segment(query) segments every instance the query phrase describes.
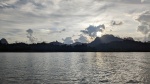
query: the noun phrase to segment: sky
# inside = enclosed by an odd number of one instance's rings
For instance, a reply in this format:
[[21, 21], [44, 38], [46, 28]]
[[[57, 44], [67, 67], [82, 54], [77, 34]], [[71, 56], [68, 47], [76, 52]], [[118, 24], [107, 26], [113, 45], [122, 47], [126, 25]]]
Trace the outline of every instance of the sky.
[[7, 39], [9, 43], [20, 42], [34, 43], [35, 42], [48, 42], [57, 41], [55, 40], [69, 44], [75, 42], [81, 42], [86, 43], [91, 42], [96, 36], [100, 37], [103, 35], [108, 34], [112, 34], [116, 36], [123, 37], [132, 37], [136, 40], [144, 41], [145, 40], [150, 40], [150, 0], [0, 0], [0, 38], [5, 38]]

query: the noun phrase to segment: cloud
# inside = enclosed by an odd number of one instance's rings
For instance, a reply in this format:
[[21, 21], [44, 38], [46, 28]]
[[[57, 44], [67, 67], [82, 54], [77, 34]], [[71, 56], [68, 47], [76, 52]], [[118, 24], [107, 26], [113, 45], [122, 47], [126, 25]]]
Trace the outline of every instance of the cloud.
[[0, 7], [1, 9], [8, 8], [15, 8], [15, 6], [7, 4], [8, 3], [0, 3]]
[[26, 30], [27, 34], [28, 32], [27, 37], [31, 43], [33, 43], [37, 40], [35, 39], [37, 38], [33, 37], [33, 30], [31, 29]]
[[135, 19], [140, 22], [144, 22], [148, 24], [150, 24], [150, 10], [148, 10], [143, 12], [137, 17], [139, 18]]
[[140, 23], [140, 24], [137, 29], [138, 31], [145, 35], [149, 33], [150, 31], [150, 11], [145, 11], [141, 13], [136, 20]]
[[26, 30], [26, 32], [30, 35], [31, 37], [33, 33], [33, 30], [31, 29]]
[[[132, 16], [136, 13], [143, 12], [141, 11], [149, 10], [150, 5], [149, 4], [150, 0], [97, 0], [69, 0], [71, 1], [65, 0], [0, 0], [0, 26], [1, 24], [0, 33], [0, 37], [3, 38], [9, 38], [13, 37], [12, 41], [8, 40], [11, 42], [20, 41], [26, 42], [26, 39], [21, 37], [25, 37], [25, 32], [28, 28], [32, 28], [32, 30], [37, 31], [33, 33], [43, 40], [47, 42], [49, 42], [55, 40], [61, 41], [61, 39], [66, 37], [71, 36], [76, 33], [81, 34], [80, 30], [83, 30], [83, 34], [93, 37], [97, 36], [96, 30], [92, 33], [85, 29], [89, 24], [94, 24], [92, 23], [97, 22], [93, 25], [103, 24], [107, 27], [111, 26], [110, 25], [110, 21], [113, 20], [115, 21], [115, 24], [117, 27], [116, 20], [123, 22], [124, 25], [117, 28], [112, 29], [112, 34], [120, 36], [128, 36], [130, 35], [126, 33], [131, 33], [136, 36], [137, 35], [138, 35], [136, 30], [138, 23], [134, 22], [136, 21], [130, 18], [132, 17], [126, 16], [124, 15], [128, 13], [130, 13], [128, 15]], [[18, 35], [12, 34], [6, 34], [11, 30], [14, 32], [18, 30], [13, 30], [14, 29], [21, 29], [21, 33], [20, 31]], [[106, 33], [110, 33], [111, 32], [107, 32], [109, 28], [106, 29], [103, 29], [105, 34]], [[144, 17], [145, 17], [149, 18], [148, 13], [146, 13]], [[61, 31], [61, 29], [66, 29], [68, 32]], [[58, 30], [51, 30], [51, 28], [55, 28]], [[43, 28], [42, 32], [39, 30]], [[146, 22], [150, 20], [148, 19], [147, 18]], [[54, 34], [49, 34], [49, 33], [53, 33]], [[113, 32], [116, 31], [118, 32]]]
[[72, 37], [67, 37], [64, 39], [62, 39], [64, 44], [72, 44], [73, 42]]
[[18, 1], [20, 0], [3, 0], [1, 1], [0, 2], [3, 3], [10, 4], [14, 4]]
[[150, 1], [148, 0], [141, 0], [142, 3], [150, 3]]
[[149, 33], [150, 31], [150, 27], [147, 25], [142, 25], [138, 26], [137, 32], [138, 31], [145, 35]]
[[150, 41], [150, 35], [149, 33], [148, 38], [147, 40]]
[[85, 36], [81, 34], [77, 36], [80, 36], [76, 39], [75, 39], [72, 37], [67, 37], [64, 39], [62, 39], [64, 44], [71, 44], [75, 42], [86, 43], [88, 43], [89, 42], [88, 37]]
[[122, 21], [118, 21], [112, 20], [111, 22], [111, 26], [116, 26], [114, 25], [118, 26], [116, 25], [122, 25], [124, 23]]
[[130, 4], [143, 4], [141, 3], [146, 4], [150, 3], [150, 1], [148, 0], [96, 0], [99, 1], [103, 1], [116, 2], [117, 4], [117, 2]]
[[65, 29], [61, 29], [63, 30], [49, 30], [49, 34], [57, 33], [61, 33], [67, 30]]
[[97, 36], [97, 32], [103, 32], [104, 28], [105, 30], [105, 25], [103, 24], [104, 25], [95, 26], [91, 25], [84, 30], [81, 30], [82, 33], [86, 35], [89, 35], [91, 37], [96, 37]]
[[89, 41], [87, 37], [82, 35], [83, 34], [79, 35], [80, 37], [79, 38], [74, 40], [75, 42], [88, 43]]
[[65, 29], [63, 29], [57, 32], [61, 33], [65, 31], [67, 30]]

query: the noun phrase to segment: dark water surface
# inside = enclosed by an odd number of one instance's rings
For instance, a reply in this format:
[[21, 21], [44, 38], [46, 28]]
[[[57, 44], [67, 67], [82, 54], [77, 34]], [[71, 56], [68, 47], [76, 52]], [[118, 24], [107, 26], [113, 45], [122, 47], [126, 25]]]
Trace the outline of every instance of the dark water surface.
[[0, 84], [127, 84], [150, 84], [150, 53], [141, 52], [137, 53], [138, 52], [128, 53], [103, 53], [99, 52], [97, 53], [91, 52], [93, 53], [0, 53]]

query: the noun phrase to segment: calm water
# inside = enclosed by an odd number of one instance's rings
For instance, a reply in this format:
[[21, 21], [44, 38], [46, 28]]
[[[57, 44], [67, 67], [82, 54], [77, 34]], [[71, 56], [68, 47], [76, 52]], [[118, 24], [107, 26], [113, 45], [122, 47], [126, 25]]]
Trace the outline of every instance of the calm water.
[[0, 84], [122, 84], [126, 83], [145, 84], [149, 84], [150, 82], [150, 53], [0, 53]]

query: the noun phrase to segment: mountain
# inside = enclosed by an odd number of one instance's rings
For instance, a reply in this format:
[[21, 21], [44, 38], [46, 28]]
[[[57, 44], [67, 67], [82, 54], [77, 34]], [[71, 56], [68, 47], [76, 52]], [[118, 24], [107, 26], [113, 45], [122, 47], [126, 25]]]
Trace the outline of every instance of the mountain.
[[8, 44], [7, 40], [4, 38], [3, 37], [0, 41], [0, 44]]
[[83, 43], [77, 42], [73, 44], [68, 45], [66, 44], [61, 43], [57, 41], [56, 41], [49, 43], [44, 43], [46, 42], [34, 44], [18, 43], [8, 44], [7, 40], [3, 38], [3, 39], [0, 40], [0, 52], [150, 52], [150, 43], [148, 42], [144, 42], [134, 41], [134, 39], [130, 37], [124, 38], [114, 37], [116, 36], [110, 35], [104, 35], [101, 37], [97, 37], [93, 42], [89, 43]]
[[91, 47], [101, 44], [105, 44], [117, 41], [122, 41], [124, 40], [118, 37], [116, 37], [112, 35], [104, 35], [101, 37], [96, 37], [95, 40], [90, 43], [89, 42], [89, 46], [93, 46]]
[[101, 38], [100, 37], [96, 37], [95, 40], [88, 44], [88, 45], [92, 47], [102, 43], [101, 40]]
[[84, 44], [80, 42], [76, 42], [71, 45], [73, 46], [80, 45]]
[[48, 44], [57, 45], [64, 45], [64, 44], [57, 41], [55, 41]]

